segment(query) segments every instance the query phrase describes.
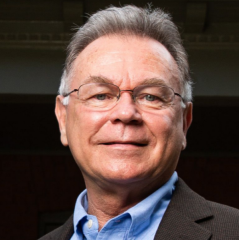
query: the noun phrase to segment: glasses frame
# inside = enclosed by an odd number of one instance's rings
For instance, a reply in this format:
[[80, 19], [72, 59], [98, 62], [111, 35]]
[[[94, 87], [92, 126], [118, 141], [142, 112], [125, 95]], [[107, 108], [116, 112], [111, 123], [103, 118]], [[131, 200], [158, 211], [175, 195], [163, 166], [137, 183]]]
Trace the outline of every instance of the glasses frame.
[[[104, 83], [103, 81], [103, 85], [104, 84], [112, 85], [118, 88], [119, 90], [119, 95], [117, 97], [117, 101], [119, 100], [121, 96], [121, 92], [126, 92], [124, 91], [131, 92], [132, 92], [132, 96], [134, 100], [134, 96], [133, 93], [135, 89], [136, 88], [140, 86], [141, 86], [143, 85], [136, 86], [134, 89], [130, 90], [121, 90], [117, 85], [110, 83]], [[153, 86], [160, 86], [171, 89], [174, 94], [174, 96], [176, 96], [180, 97], [183, 102], [184, 103], [185, 103], [185, 99], [178, 93], [177, 93], [173, 90], [174, 89], [170, 87], [162, 84], [155, 85], [151, 84], [146, 84], [144, 85]], [[95, 82], [90, 82], [92, 83], [85, 83], [81, 85], [80, 85], [78, 89], [74, 89], [71, 91], [67, 93], [62, 95], [64, 97], [68, 97], [71, 93], [75, 92], [79, 92], [80, 88], [85, 85], [90, 84]]]

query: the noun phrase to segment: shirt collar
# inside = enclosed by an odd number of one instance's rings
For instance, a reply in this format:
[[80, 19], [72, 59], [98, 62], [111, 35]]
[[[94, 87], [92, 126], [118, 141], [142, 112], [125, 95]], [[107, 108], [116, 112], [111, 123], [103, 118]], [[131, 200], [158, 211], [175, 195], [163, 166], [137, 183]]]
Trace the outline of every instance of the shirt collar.
[[[136, 229], [140, 224], [144, 223], [145, 226], [150, 223], [150, 219], [153, 213], [158, 212], [156, 213], [160, 215], [158, 217], [162, 218], [161, 213], [165, 212], [169, 202], [171, 199], [173, 192], [175, 189], [175, 184], [178, 180], [178, 176], [176, 172], [174, 172], [174, 173], [168, 181], [162, 186], [146, 198], [131, 208], [126, 211], [125, 213], [129, 213], [132, 219], [132, 224], [131, 228]], [[162, 209], [159, 212], [158, 209]]]
[[[132, 220], [132, 224], [131, 227], [134, 227], [134, 225], [138, 225], [144, 222], [151, 218], [150, 217], [156, 208], [164, 208], [164, 202], [169, 201], [175, 188], [175, 184], [178, 180], [178, 176], [176, 172], [174, 172], [174, 173], [168, 181], [162, 186], [146, 198], [134, 206], [123, 213], [120, 215], [130, 215]], [[84, 190], [78, 197], [76, 203], [73, 218], [74, 225], [74, 229], [76, 232], [78, 223], [85, 217], [88, 216], [87, 211], [88, 209], [87, 190]], [[166, 208], [168, 204], [165, 205], [165, 210], [167, 209]]]
[[76, 233], [78, 223], [85, 217], [89, 214], [87, 214], [88, 207], [87, 192], [86, 188], [78, 197], [76, 203], [73, 216], [74, 230]]

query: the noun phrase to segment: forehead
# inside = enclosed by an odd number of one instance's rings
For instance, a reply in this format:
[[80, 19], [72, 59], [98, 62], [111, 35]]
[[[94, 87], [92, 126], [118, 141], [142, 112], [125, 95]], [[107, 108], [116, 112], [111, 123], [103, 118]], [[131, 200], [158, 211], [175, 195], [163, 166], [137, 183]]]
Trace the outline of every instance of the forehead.
[[101, 37], [89, 44], [78, 56], [73, 65], [73, 72], [72, 87], [76, 87], [83, 83], [93, 76], [100, 76], [108, 79], [112, 79], [112, 82], [117, 85], [124, 85], [131, 88], [135, 87], [138, 84], [146, 79], [153, 78], [162, 79], [168, 85], [172, 87], [179, 84], [178, 81], [178, 68], [176, 62], [166, 48], [162, 44], [155, 40], [148, 38], [133, 36], [110, 35]]

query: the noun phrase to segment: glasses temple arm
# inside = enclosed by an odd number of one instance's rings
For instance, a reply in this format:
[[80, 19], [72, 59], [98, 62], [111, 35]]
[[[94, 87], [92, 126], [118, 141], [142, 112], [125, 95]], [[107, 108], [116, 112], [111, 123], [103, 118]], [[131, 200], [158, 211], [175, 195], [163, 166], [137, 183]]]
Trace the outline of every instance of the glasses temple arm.
[[183, 100], [181, 101], [185, 102], [185, 100], [180, 94], [176, 93], [174, 93], [174, 95], [178, 96]]
[[71, 93], [79, 91], [77, 90], [79, 89], [75, 89], [70, 92], [62, 95], [64, 96], [62, 97], [66, 97], [70, 95]]

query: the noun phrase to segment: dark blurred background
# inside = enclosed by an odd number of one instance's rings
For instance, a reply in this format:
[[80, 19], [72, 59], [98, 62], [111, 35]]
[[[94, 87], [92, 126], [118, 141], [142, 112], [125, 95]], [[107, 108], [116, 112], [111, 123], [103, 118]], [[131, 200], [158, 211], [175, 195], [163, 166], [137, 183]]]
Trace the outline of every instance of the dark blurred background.
[[[63, 223], [68, 216], [72, 213], [77, 195], [85, 188], [81, 175], [68, 149], [61, 146], [58, 127], [54, 114], [54, 103], [65, 58], [65, 49], [72, 34], [72, 26], [80, 25], [85, 22], [87, 13], [92, 13], [111, 4], [119, 7], [119, 0], [86, 1], [62, 0], [41, 1], [19, 0], [4, 1], [0, 0], [0, 7], [0, 191], [0, 240], [20, 239], [29, 240], [35, 239]], [[152, 2], [154, 7], [160, 7], [172, 14], [173, 19], [179, 27], [188, 54], [194, 81], [194, 120], [188, 134], [188, 147], [182, 154], [177, 171], [187, 183], [193, 189], [208, 199], [239, 208], [239, 139], [239, 13], [239, 0], [221, 0], [195, 1], [183, 0], [157, 0]], [[120, 5], [131, 4], [145, 6], [148, 1], [138, 0], [120, 1]]]

